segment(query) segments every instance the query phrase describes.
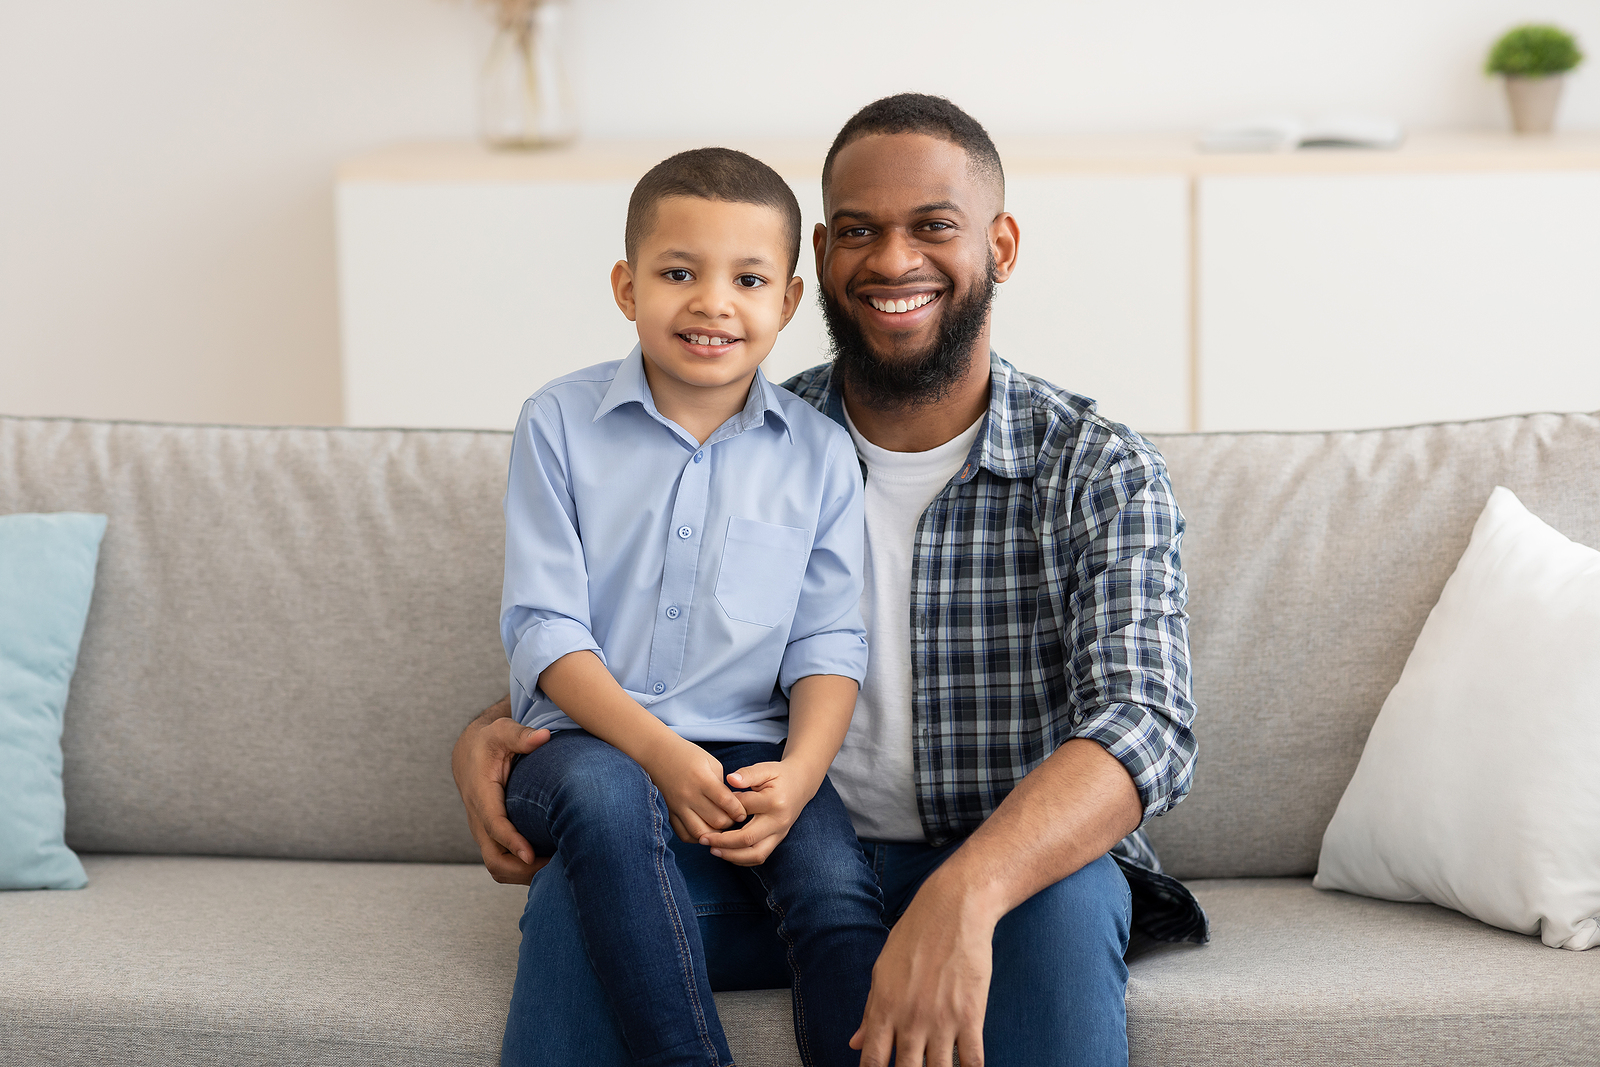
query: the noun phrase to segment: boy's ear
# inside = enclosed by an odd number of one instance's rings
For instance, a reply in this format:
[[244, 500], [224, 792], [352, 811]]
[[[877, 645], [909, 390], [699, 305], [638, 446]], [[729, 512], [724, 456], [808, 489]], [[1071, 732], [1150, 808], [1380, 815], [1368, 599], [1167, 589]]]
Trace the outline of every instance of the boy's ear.
[[780, 324], [780, 330], [788, 325], [797, 310], [804, 291], [804, 282], [797, 274], [790, 278], [786, 288]]
[[629, 321], [636, 321], [636, 303], [634, 291], [634, 277], [632, 268], [626, 260], [619, 260], [614, 266], [611, 273], [611, 283], [616, 304]]

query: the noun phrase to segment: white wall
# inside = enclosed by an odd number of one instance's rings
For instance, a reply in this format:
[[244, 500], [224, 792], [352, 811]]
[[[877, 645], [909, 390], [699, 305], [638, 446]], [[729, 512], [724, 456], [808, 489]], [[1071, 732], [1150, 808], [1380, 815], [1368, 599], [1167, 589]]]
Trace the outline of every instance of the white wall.
[[[286, 423], [336, 421], [339, 410], [331, 177], [337, 159], [392, 140], [472, 135], [474, 73], [487, 39], [481, 12], [442, 0], [97, 0], [66, 5], [0, 0], [0, 412], [164, 419]], [[586, 131], [594, 136], [828, 135], [862, 102], [909, 87], [951, 95], [998, 133], [1190, 129], [1239, 114], [1352, 110], [1392, 114], [1417, 128], [1502, 124], [1497, 87], [1478, 73], [1488, 42], [1509, 24], [1536, 18], [1571, 27], [1600, 61], [1600, 5], [1591, 0], [1131, 0], [1116, 5], [1088, 0], [931, 0], [891, 12], [840, 0], [795, 5], [726, 0], [573, 0], [575, 75]], [[1580, 71], [1571, 83], [1562, 118], [1568, 128], [1600, 128], [1600, 73]]]

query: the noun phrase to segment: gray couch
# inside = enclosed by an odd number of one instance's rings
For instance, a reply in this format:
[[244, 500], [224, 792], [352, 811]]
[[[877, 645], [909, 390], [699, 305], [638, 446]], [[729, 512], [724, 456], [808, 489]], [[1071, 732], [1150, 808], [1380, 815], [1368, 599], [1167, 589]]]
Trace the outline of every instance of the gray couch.
[[[228, 428], [0, 418], [0, 511], [92, 510], [111, 516], [64, 734], [68, 842], [86, 856], [87, 890], [0, 894], [0, 1062], [11, 1064], [494, 1064], [513, 974], [523, 890], [494, 884], [478, 864], [447, 765], [461, 725], [505, 691], [505, 663], [496, 633], [507, 435], [497, 433]], [[1133, 960], [1127, 998], [1133, 1064], [1600, 1064], [1600, 952], [1566, 953], [1432, 906], [1387, 903], [1311, 889], [1320, 841], [1372, 722], [1494, 485], [1511, 486], [1532, 511], [1575, 539], [1600, 547], [1600, 416], [1539, 416], [1363, 433], [1158, 436], [1186, 515], [1200, 756], [1192, 796], [1150, 829], [1171, 873], [1189, 881], [1214, 922], [1211, 944], [1156, 947]], [[720, 995], [733, 1046], [747, 1067], [796, 1063], [785, 992]]]

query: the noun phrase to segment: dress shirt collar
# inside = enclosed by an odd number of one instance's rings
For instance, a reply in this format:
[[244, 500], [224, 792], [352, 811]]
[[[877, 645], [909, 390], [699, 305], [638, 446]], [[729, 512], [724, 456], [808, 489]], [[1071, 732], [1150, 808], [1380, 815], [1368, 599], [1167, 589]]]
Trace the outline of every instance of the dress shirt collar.
[[[1011, 365], [990, 351], [991, 380], [989, 406], [985, 423], [964, 465], [954, 480], [957, 485], [970, 481], [980, 467], [1005, 478], [1023, 478], [1033, 476], [1037, 463], [1037, 446], [1034, 433], [1031, 387], [1027, 379]], [[833, 377], [834, 366], [828, 368], [827, 394], [822, 410], [836, 422], [847, 429], [842, 393]]]
[[[637, 403], [655, 419], [677, 430], [676, 424], [660, 414], [654, 403], [645, 372], [641, 347], [637, 343], [620, 365], [592, 421], [597, 422], [617, 408], [628, 403]], [[764, 424], [767, 415], [775, 418], [792, 444], [793, 436], [775, 389], [758, 367], [744, 408], [714, 433], [704, 444], [709, 445]]]

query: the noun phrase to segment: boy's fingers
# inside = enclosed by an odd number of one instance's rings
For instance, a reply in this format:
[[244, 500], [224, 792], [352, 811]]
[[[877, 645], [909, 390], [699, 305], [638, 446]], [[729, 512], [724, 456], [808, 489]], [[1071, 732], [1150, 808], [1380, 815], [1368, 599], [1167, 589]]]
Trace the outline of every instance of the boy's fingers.
[[750, 813], [739, 797], [726, 788], [721, 788], [712, 798], [721, 810], [736, 822], [743, 821]]
[[732, 786], [739, 789], [759, 789], [777, 778], [780, 772], [780, 764], [776, 762], [767, 762], [742, 768], [728, 775], [727, 779]]
[[731, 850], [715, 849], [711, 853], [718, 858], [733, 864], [743, 866], [756, 866], [764, 864], [770, 855], [770, 850], [763, 846], [755, 848]]
[[681, 840], [688, 842], [697, 841], [702, 837], [711, 832], [699, 815], [691, 809], [685, 809], [676, 813], [676, 817], [682, 828], [679, 835]]
[[707, 834], [700, 840], [714, 849], [742, 849], [751, 847], [772, 834], [774, 829], [769, 818], [758, 816], [739, 829]]

